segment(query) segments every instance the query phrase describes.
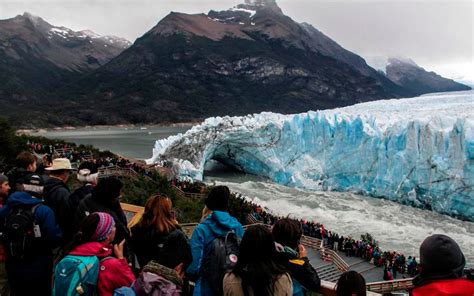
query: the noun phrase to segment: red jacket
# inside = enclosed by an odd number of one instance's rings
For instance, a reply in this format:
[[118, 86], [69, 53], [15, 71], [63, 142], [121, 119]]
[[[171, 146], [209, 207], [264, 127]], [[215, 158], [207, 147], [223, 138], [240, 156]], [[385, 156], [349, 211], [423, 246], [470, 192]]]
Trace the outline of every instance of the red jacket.
[[[112, 258], [104, 260], [100, 262], [100, 267], [97, 286], [99, 296], [112, 296], [115, 289], [125, 286], [130, 287], [135, 279], [135, 277], [125, 258], [119, 259], [112, 257]], [[96, 256], [100, 259], [111, 256], [112, 252], [111, 246], [105, 245], [103, 243], [95, 242], [88, 242], [77, 247], [68, 254], [83, 256]]]
[[414, 296], [474, 296], [474, 282], [466, 279], [450, 279], [448, 280], [438, 280], [433, 282], [413, 289], [411, 295]]

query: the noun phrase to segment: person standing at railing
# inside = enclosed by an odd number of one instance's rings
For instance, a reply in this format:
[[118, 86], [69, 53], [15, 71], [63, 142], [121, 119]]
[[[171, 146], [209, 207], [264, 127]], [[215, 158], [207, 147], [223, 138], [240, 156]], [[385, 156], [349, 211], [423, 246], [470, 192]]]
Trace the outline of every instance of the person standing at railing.
[[301, 226], [297, 221], [288, 218], [284, 218], [277, 221], [272, 228], [272, 233], [276, 244], [275, 245], [277, 251], [276, 256], [277, 262], [285, 266], [288, 270], [292, 278], [293, 284], [293, 295], [304, 296], [307, 291], [316, 292], [320, 290], [320, 279], [316, 270], [310, 264], [305, 247], [301, 244], [301, 240], [303, 232]]
[[466, 262], [465, 258], [458, 244], [448, 236], [440, 234], [435, 234], [425, 239], [420, 247], [420, 262], [421, 272], [412, 280], [415, 287], [410, 294], [413, 296], [422, 296], [426, 295], [441, 296], [455, 295], [458, 296], [470, 296], [474, 295], [474, 281], [468, 279], [464, 277], [464, 269]]
[[210, 192], [205, 200], [206, 208], [209, 210], [195, 229], [191, 238], [191, 248], [193, 257], [193, 261], [187, 270], [188, 277], [197, 279], [193, 295], [197, 296], [201, 295], [210, 296], [214, 295], [210, 279], [206, 278], [204, 271], [208, 269], [203, 262], [206, 258], [206, 254], [209, 254], [214, 241], [219, 238], [224, 236], [230, 232], [234, 232], [241, 239], [245, 231], [239, 221], [228, 213], [229, 200], [230, 196], [230, 192], [228, 186], [216, 186]]
[[180, 235], [185, 236], [175, 217], [174, 212], [172, 209], [172, 201], [167, 196], [160, 194], [149, 197], [145, 205], [144, 213], [138, 224], [131, 228], [131, 245], [141, 267], [142, 267], [152, 260], [159, 261], [160, 259], [161, 252], [169, 236], [176, 231], [180, 232]]

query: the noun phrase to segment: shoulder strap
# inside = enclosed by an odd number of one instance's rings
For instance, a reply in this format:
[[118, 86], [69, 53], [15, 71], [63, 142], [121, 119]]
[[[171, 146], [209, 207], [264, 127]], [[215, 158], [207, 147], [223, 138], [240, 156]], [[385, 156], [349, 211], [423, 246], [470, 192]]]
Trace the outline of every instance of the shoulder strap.
[[42, 202], [35, 204], [31, 209], [32, 214], [35, 215], [35, 212], [38, 207], [42, 205]]
[[110, 259], [115, 258], [114, 256], [109, 256], [111, 255], [104, 257], [100, 259], [100, 263], [102, 263]]

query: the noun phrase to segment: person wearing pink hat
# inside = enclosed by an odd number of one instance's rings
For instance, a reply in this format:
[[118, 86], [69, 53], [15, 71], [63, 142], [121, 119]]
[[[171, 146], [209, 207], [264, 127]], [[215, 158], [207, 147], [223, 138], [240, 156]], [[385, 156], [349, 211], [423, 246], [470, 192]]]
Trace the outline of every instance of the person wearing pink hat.
[[125, 286], [131, 286], [135, 277], [123, 253], [124, 239], [120, 244], [111, 245], [115, 238], [116, 229], [114, 219], [110, 214], [103, 212], [95, 212], [84, 218], [81, 224], [80, 229], [74, 236], [73, 240], [66, 248], [65, 255], [86, 256], [97, 256], [100, 261], [100, 266], [97, 284], [97, 292], [99, 296], [112, 296], [115, 289]]

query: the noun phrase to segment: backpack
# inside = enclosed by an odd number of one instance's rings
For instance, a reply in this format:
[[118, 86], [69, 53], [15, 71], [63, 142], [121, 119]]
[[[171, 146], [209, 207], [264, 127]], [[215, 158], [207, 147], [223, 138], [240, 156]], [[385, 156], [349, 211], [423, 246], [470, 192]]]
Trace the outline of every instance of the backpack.
[[113, 296], [136, 296], [135, 289], [134, 291], [133, 287], [122, 287], [114, 290]]
[[5, 221], [4, 228], [4, 240], [9, 258], [13, 258], [21, 260], [26, 260], [34, 257], [37, 250], [35, 252], [35, 243], [36, 239], [41, 237], [41, 233], [39, 225], [35, 221], [35, 211], [41, 203], [34, 205], [18, 205], [12, 208]]
[[137, 296], [141, 296], [150, 295], [155, 296], [184, 295], [183, 288], [168, 280], [162, 276], [158, 274], [151, 272], [146, 271], [142, 271], [139, 276], [136, 280], [133, 285], [133, 289]]
[[233, 270], [237, 262], [239, 253], [240, 239], [234, 231], [229, 231], [224, 235], [220, 236], [213, 240], [205, 250], [201, 265], [201, 274], [202, 278], [211, 289], [215, 295], [223, 295], [223, 279], [225, 274]]
[[72, 296], [81, 295], [93, 295], [96, 291], [99, 269], [99, 259], [95, 256], [86, 256], [66, 255], [55, 267], [53, 289], [52, 295], [68, 295]]
[[53, 278], [54, 279], [52, 296], [61, 295], [75, 296], [80, 295], [97, 295], [97, 286], [100, 264], [101, 263], [114, 257], [111, 256], [107, 256], [99, 260], [97, 256], [66, 255], [55, 267]]

